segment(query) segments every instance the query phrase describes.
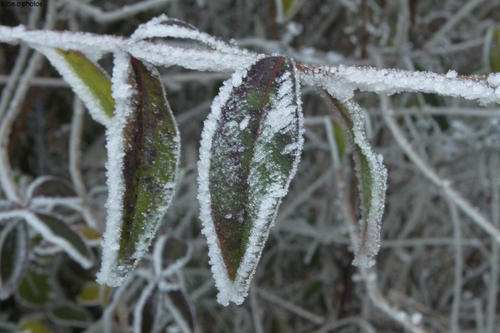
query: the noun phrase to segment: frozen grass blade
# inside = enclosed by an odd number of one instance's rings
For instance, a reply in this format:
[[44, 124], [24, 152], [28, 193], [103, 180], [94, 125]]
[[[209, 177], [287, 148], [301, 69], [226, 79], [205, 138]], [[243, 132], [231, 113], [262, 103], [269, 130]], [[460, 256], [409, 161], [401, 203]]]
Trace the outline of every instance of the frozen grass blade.
[[348, 137], [353, 147], [353, 152], [356, 174], [358, 180], [361, 204], [360, 237], [358, 247], [356, 250], [353, 265], [361, 267], [372, 267], [375, 263], [375, 257], [379, 250], [380, 246], [380, 236], [381, 222], [384, 210], [385, 202], [385, 196], [387, 185], [387, 171], [383, 163], [383, 157], [374, 153], [371, 146], [366, 137], [365, 130], [365, 124], [362, 111], [358, 105], [352, 100], [341, 100], [334, 98], [329, 94], [326, 94], [329, 100], [339, 112], [338, 113], [346, 128], [345, 133], [349, 133]]
[[98, 282], [113, 286], [119, 286], [134, 268], [148, 248], [171, 201], [174, 194], [178, 171], [180, 152], [180, 144], [179, 133], [171, 110], [169, 106], [159, 74], [155, 68], [136, 59], [127, 54], [116, 54], [113, 78], [113, 96], [116, 102], [116, 114], [107, 132], [107, 144], [108, 156], [107, 170], [109, 194], [107, 203], [108, 215], [104, 236], [103, 255], [101, 271], [98, 275]]
[[198, 168], [200, 215], [204, 227], [203, 232], [207, 237], [213, 273], [219, 290], [218, 302], [226, 306], [230, 300], [240, 305], [246, 297], [251, 279], [258, 263], [270, 229], [274, 222], [281, 200], [286, 194], [291, 180], [295, 174], [303, 143], [303, 122], [299, 89], [294, 61], [278, 55], [261, 59], [250, 67], [237, 72], [226, 82], [215, 99], [203, 129]]
[[45, 55], [62, 76], [65, 81], [69, 83], [73, 90], [80, 98], [88, 109], [93, 119], [102, 124], [108, 127], [111, 117], [113, 116], [114, 102], [111, 92], [111, 82], [107, 74], [95, 63], [90, 60], [80, 51], [56, 49], [45, 47], [36, 48]]

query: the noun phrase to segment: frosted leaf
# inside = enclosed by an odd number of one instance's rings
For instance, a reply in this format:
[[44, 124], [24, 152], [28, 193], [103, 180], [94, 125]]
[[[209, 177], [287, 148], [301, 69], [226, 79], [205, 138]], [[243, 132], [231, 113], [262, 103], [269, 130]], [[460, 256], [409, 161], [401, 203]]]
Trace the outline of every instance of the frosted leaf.
[[12, 220], [4, 226], [0, 232], [0, 300], [4, 300], [11, 296], [17, 287], [25, 273], [29, 263], [29, 241], [27, 228], [25, 223], [20, 221]]
[[165, 306], [172, 315], [175, 321], [183, 333], [195, 333], [199, 332], [194, 307], [188, 297], [187, 293], [181, 288], [177, 289], [166, 292], [164, 299]]
[[188, 39], [196, 40], [214, 49], [225, 53], [236, 54], [240, 54], [245, 55], [250, 53], [246, 50], [237, 48], [237, 47], [216, 38], [206, 33], [200, 31], [192, 25], [177, 19], [168, 18], [164, 13], [158, 17], [154, 18], [146, 23], [140, 25], [132, 35], [131, 38], [137, 40], [158, 37], [168, 37]]
[[82, 53], [78, 51], [54, 49], [47, 47], [37, 47], [37, 50], [44, 54], [65, 80], [84, 103], [93, 119], [103, 125], [108, 126], [113, 113], [114, 101], [111, 95], [111, 83], [106, 73], [95, 63], [90, 60]]
[[155, 283], [151, 283], [145, 288], [144, 288], [138, 301], [134, 309], [134, 314], [133, 333], [143, 333], [162, 332], [167, 324], [168, 322], [168, 317], [164, 315], [165, 311], [163, 304], [164, 295]]
[[347, 128], [345, 132], [354, 149], [354, 155], [355, 169], [359, 187], [361, 206], [360, 234], [359, 243], [355, 253], [355, 258], [352, 265], [363, 267], [372, 267], [375, 263], [375, 257], [380, 248], [380, 236], [381, 222], [385, 205], [385, 195], [387, 187], [387, 171], [383, 163], [383, 156], [374, 153], [371, 146], [366, 137], [364, 116], [360, 107], [353, 100], [339, 100], [328, 96], [333, 105], [339, 110], [339, 114]]
[[175, 120], [169, 106], [159, 74], [156, 69], [124, 53], [116, 53], [115, 58], [115, 65], [113, 73], [113, 96], [116, 102], [115, 116], [107, 130], [107, 141], [108, 161], [106, 165], [109, 195], [106, 205], [108, 212], [103, 248], [103, 257], [101, 271], [98, 275], [98, 282], [114, 286], [120, 286], [147, 250], [173, 197], [177, 178], [180, 153], [180, 145], [179, 134]]
[[93, 263], [93, 255], [88, 246], [79, 234], [71, 229], [63, 220], [53, 215], [38, 213], [34, 213], [26, 211], [23, 214], [26, 221], [31, 227], [41, 234], [44, 239], [58, 246], [70, 256], [75, 261], [80, 264], [83, 268], [87, 269], [91, 267]]
[[238, 71], [226, 82], [213, 102], [211, 112], [204, 124], [202, 135], [198, 168], [200, 215], [203, 225], [203, 232], [207, 238], [212, 269], [219, 293], [218, 302], [226, 306], [231, 301], [240, 305], [247, 294], [248, 288], [282, 199], [286, 194], [291, 180], [295, 174], [303, 144], [303, 122], [299, 86], [294, 62], [280, 55], [261, 59], [247, 69]]

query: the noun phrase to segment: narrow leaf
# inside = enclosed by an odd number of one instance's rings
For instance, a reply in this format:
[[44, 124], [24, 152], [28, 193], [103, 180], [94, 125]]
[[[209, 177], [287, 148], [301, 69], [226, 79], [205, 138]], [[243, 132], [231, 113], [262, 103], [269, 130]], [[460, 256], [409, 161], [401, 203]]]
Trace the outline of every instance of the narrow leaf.
[[69, 302], [65, 302], [55, 306], [50, 309], [49, 313], [49, 317], [57, 324], [61, 326], [65, 326], [85, 328], [94, 321], [89, 311], [82, 307], [76, 304]]
[[492, 28], [491, 32], [489, 32], [490, 36], [489, 40], [487, 41], [488, 45], [489, 54], [486, 55], [489, 62], [491, 72], [500, 72], [500, 28], [496, 27], [497, 28]]
[[303, 143], [303, 122], [299, 89], [294, 62], [290, 59], [280, 56], [262, 58], [249, 68], [237, 72], [226, 82], [215, 99], [203, 129], [198, 168], [200, 215], [204, 227], [203, 232], [207, 237], [213, 273], [219, 292], [218, 301], [226, 306], [230, 300], [238, 304], [243, 302], [277, 212], [282, 199], [286, 195], [291, 180], [295, 174]]
[[27, 229], [25, 223], [16, 219], [11, 219], [0, 232], [0, 300], [3, 300], [9, 297], [16, 289], [27, 269], [29, 261], [29, 241]]
[[156, 274], [168, 275], [185, 265], [188, 260], [190, 259], [192, 250], [188, 243], [181, 239], [170, 236], [162, 235], [156, 241], [153, 255], [154, 261], [154, 266]]
[[94, 120], [106, 126], [108, 126], [113, 115], [114, 104], [114, 100], [111, 93], [111, 82], [107, 74], [98, 65], [87, 58], [84, 54], [79, 51], [56, 49], [45, 47], [37, 47], [37, 50], [44, 54], [55, 68], [57, 69], [63, 78], [71, 87], [84, 103]]
[[108, 215], [104, 237], [103, 258], [101, 271], [98, 275], [98, 282], [119, 287], [148, 249], [162, 218], [166, 212], [174, 195], [178, 171], [180, 152], [180, 144], [179, 133], [159, 75], [155, 68], [126, 54], [116, 54], [113, 78], [113, 92], [116, 102], [116, 114], [111, 125], [107, 131], [107, 148], [109, 156], [107, 166], [108, 186], [109, 192], [107, 204]]
[[348, 137], [354, 149], [354, 158], [356, 174], [360, 193], [361, 205], [360, 236], [358, 247], [355, 254], [353, 265], [364, 267], [372, 267], [375, 263], [375, 257], [379, 250], [380, 246], [380, 236], [381, 222], [384, 210], [385, 202], [385, 195], [387, 187], [387, 171], [383, 163], [383, 159], [382, 155], [374, 153], [370, 144], [366, 138], [364, 117], [361, 109], [353, 100], [340, 100], [328, 95], [329, 99], [339, 112], [339, 116], [348, 128], [345, 132], [351, 134]]
[[17, 290], [17, 294], [22, 301], [32, 306], [40, 306], [46, 303], [50, 298], [51, 290], [50, 279], [49, 275], [42, 271], [30, 268], [27, 272], [24, 277], [21, 281], [19, 285]]
[[48, 241], [59, 246], [64, 251], [74, 260], [80, 264], [83, 268], [87, 269], [91, 267], [93, 263], [93, 255], [89, 248], [80, 235], [69, 227], [63, 220], [56, 216], [47, 214], [26, 212], [24, 215], [27, 222], [36, 230]]

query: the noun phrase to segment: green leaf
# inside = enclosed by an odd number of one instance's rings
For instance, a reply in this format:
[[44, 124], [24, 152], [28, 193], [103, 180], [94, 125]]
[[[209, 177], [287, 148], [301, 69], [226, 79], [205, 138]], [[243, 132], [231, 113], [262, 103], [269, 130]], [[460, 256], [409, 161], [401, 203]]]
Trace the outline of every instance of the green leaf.
[[80, 235], [68, 226], [67, 223], [57, 216], [40, 213], [34, 214], [30, 212], [25, 212], [26, 221], [48, 241], [57, 245], [84, 268], [87, 269], [91, 267], [93, 263], [93, 255], [89, 248]]
[[304, 0], [274, 0], [276, 1], [277, 11], [277, 17], [276, 21], [279, 23], [284, 23], [292, 19], [302, 6], [304, 2]]
[[116, 93], [116, 115], [107, 132], [107, 145], [109, 157], [107, 165], [107, 170], [109, 194], [107, 203], [108, 215], [104, 237], [103, 262], [98, 278], [99, 283], [105, 283], [111, 286], [120, 286], [147, 250], [175, 193], [180, 155], [180, 137], [175, 120], [167, 100], [160, 76], [155, 68], [126, 54], [117, 54], [115, 60], [115, 68], [113, 79], [113, 89]]
[[325, 120], [325, 125], [327, 133], [328, 140], [330, 145], [330, 149], [332, 154], [335, 168], [337, 168], [344, 162], [347, 149], [347, 136], [342, 126], [339, 121], [334, 119], [332, 120]]
[[70, 85], [73, 90], [84, 103], [89, 111], [94, 120], [106, 126], [110, 125], [110, 120], [114, 113], [114, 99], [111, 92], [111, 82], [105, 71], [100, 68], [98, 64], [90, 60], [81, 51], [56, 49], [41, 46], [36, 49], [44, 54], [51, 63], [58, 71], [66, 82]]
[[76, 304], [69, 302], [65, 302], [55, 306], [50, 309], [49, 314], [49, 318], [57, 324], [61, 326], [79, 327], [84, 328], [93, 322], [92, 316], [89, 311], [82, 307]]
[[22, 221], [12, 219], [6, 223], [5, 227], [0, 232], [0, 300], [3, 300], [9, 297], [16, 289], [27, 269], [29, 262], [29, 242], [26, 224]]
[[40, 306], [46, 303], [50, 298], [51, 293], [50, 276], [43, 271], [30, 268], [25, 275], [18, 286], [17, 293], [20, 299], [26, 303], [32, 306]]
[[498, 28], [492, 28], [491, 35], [491, 37], [489, 41], [489, 54], [487, 55], [489, 62], [490, 68], [492, 72], [500, 72], [500, 28], [496, 27]]
[[262, 58], [249, 68], [237, 72], [226, 82], [212, 105], [212, 110], [206, 121], [203, 129], [198, 168], [199, 174], [199, 198], [201, 210], [200, 217], [204, 226], [203, 232], [207, 236], [212, 268], [219, 292], [218, 301], [226, 306], [230, 300], [240, 305], [246, 295], [251, 278], [254, 273], [280, 204], [296, 171], [303, 143], [303, 122], [300, 99], [299, 84], [296, 79], [296, 70], [293, 60], [280, 56]]
[[385, 202], [385, 195], [387, 187], [387, 171], [383, 163], [383, 156], [374, 153], [371, 146], [366, 137], [364, 118], [361, 108], [352, 100], [340, 100], [335, 98], [328, 94], [328, 98], [338, 111], [338, 116], [342, 118], [342, 122], [348, 127], [344, 132], [349, 134], [348, 139], [353, 147], [354, 153], [353, 155], [361, 202], [360, 238], [353, 265], [364, 267], [370, 267], [376, 263], [374, 259], [380, 248], [380, 236], [381, 222], [384, 210]]
[[51, 333], [52, 331], [40, 321], [34, 318], [26, 317], [28, 318], [23, 318], [19, 323], [19, 327], [23, 330], [25, 330], [31, 333]]
[[93, 281], [85, 282], [82, 288], [76, 297], [77, 303], [87, 306], [92, 306], [101, 304], [100, 291], [101, 285]]

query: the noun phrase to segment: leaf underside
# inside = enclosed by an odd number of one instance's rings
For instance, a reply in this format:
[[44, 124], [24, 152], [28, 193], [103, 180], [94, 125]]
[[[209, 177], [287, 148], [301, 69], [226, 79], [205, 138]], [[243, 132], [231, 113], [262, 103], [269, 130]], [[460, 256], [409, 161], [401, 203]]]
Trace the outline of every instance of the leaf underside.
[[111, 81], [101, 68], [85, 57], [85, 55], [79, 51], [56, 49], [56, 50], [65, 60], [79, 78], [80, 78], [90, 91], [93, 96], [97, 100], [107, 116], [112, 118], [114, 107], [114, 100], [111, 93]]
[[353, 264], [357, 266], [370, 267], [375, 264], [375, 257], [379, 250], [380, 246], [380, 231], [385, 202], [385, 196], [387, 185], [387, 171], [382, 162], [383, 158], [373, 152], [370, 144], [366, 138], [363, 116], [360, 108], [353, 100], [343, 100], [337, 99], [327, 94], [328, 99], [337, 109], [344, 125], [347, 126], [345, 133], [353, 148], [353, 154], [361, 202], [360, 239]]
[[[224, 86], [212, 106], [212, 113], [205, 124], [199, 163], [200, 201], [202, 208], [201, 216], [211, 249], [212, 264], [224, 267], [226, 283], [218, 281], [219, 291], [227, 283], [232, 284], [236, 294], [232, 300], [241, 303], [258, 262], [282, 198], [286, 193], [290, 182], [296, 171], [302, 146], [302, 117], [293, 61], [280, 55], [261, 59], [242, 73], [236, 73]], [[216, 243], [211, 245], [211, 227], [216, 233]], [[218, 263], [216, 252], [220, 252], [223, 263]], [[211, 202], [205, 207], [205, 197], [210, 197]], [[223, 267], [214, 267], [214, 273]], [[204, 169], [209, 163], [209, 171]], [[212, 124], [216, 128], [211, 132]]]

